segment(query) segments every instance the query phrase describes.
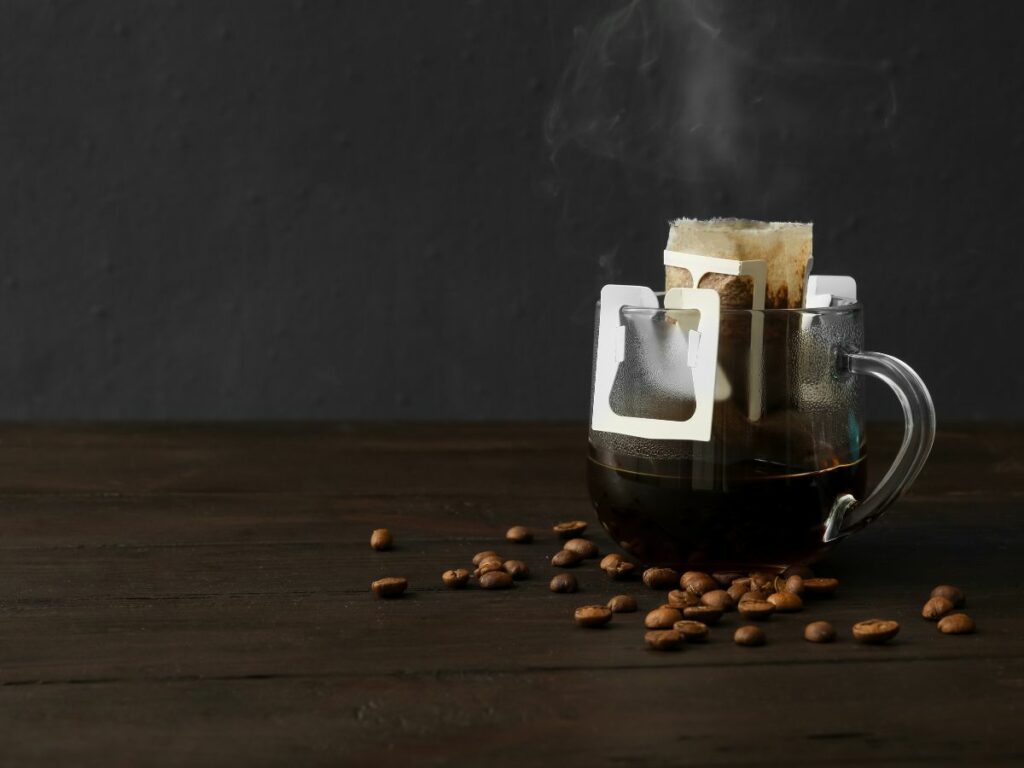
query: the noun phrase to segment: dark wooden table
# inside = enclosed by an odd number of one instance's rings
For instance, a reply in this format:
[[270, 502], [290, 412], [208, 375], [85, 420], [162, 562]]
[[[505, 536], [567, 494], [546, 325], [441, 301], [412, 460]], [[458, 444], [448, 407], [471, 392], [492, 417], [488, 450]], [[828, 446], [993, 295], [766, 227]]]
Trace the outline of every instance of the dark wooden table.
[[[590, 515], [583, 482], [585, 431], [577, 426], [523, 425], [495, 426], [2, 428], [0, 438], [3, 569], [0, 644], [0, 757], [5, 765], [301, 764], [504, 765], [990, 764], [1024, 761], [1024, 592], [1021, 588], [1023, 456], [1020, 430], [976, 427], [943, 431], [918, 486], [884, 521], [840, 547], [823, 568], [843, 580], [839, 598], [768, 622], [769, 645], [748, 650], [731, 644], [728, 616], [707, 645], [662, 655], [643, 648], [642, 613], [619, 616], [606, 631], [579, 630], [570, 621], [573, 608], [625, 590], [653, 608], [663, 597], [636, 584], [613, 587], [593, 565], [578, 570], [583, 591], [575, 595], [550, 594], [551, 522]], [[509, 592], [445, 591], [439, 574], [492, 547], [527, 560], [535, 576]], [[945, 581], [965, 588], [980, 631], [974, 636], [943, 636], [918, 613], [931, 587]], [[856, 646], [847, 634], [853, 621], [876, 616], [895, 618], [903, 625], [897, 641], [886, 647]], [[843, 636], [834, 646], [814, 646], [800, 639], [804, 622], [819, 617], [834, 621]], [[397, 601], [374, 601], [368, 583], [382, 575], [408, 576], [411, 593]], [[546, 531], [533, 546], [507, 545], [501, 534], [517, 522]], [[387, 526], [398, 539], [395, 551], [379, 554], [368, 547], [369, 532]], [[890, 451], [897, 433], [876, 428], [870, 436], [875, 453]]]

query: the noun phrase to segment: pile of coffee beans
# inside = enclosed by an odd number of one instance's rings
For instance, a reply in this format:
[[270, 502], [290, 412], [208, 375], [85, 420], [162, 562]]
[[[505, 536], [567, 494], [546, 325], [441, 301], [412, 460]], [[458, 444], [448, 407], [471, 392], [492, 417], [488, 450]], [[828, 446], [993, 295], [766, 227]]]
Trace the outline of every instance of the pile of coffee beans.
[[[576, 576], [565, 569], [575, 569], [593, 560], [612, 582], [628, 581], [639, 575], [643, 585], [650, 590], [667, 591], [666, 602], [646, 612], [643, 621], [645, 644], [655, 651], [679, 651], [685, 644], [705, 642], [716, 624], [728, 613], [735, 612], [747, 622], [733, 630], [733, 643], [745, 647], [758, 647], [768, 643], [768, 633], [762, 628], [774, 615], [802, 612], [807, 602], [835, 596], [840, 586], [838, 579], [817, 576], [806, 566], [789, 567], [780, 573], [766, 571], [705, 573], [700, 571], [679, 572], [667, 567], [640, 568], [636, 563], [617, 553], [602, 556], [596, 543], [584, 537], [587, 522], [575, 520], [554, 524], [552, 531], [562, 547], [548, 557], [548, 565], [559, 570], [550, 580], [549, 588], [552, 593], [571, 594], [580, 589]], [[512, 589], [516, 581], [530, 578], [530, 566], [522, 559], [507, 559], [493, 549], [476, 553], [471, 559], [471, 566], [445, 570], [440, 577], [444, 586], [453, 589], [465, 589], [474, 579], [482, 590]], [[937, 623], [938, 630], [945, 634], [967, 634], [975, 631], [975, 623], [967, 613], [955, 612], [967, 603], [963, 591], [949, 584], [935, 587], [920, 611], [923, 618]], [[636, 613], [640, 608], [636, 596], [618, 593], [605, 603], [575, 607], [572, 620], [580, 627], [594, 629], [606, 627], [616, 614]], [[885, 644], [899, 634], [900, 624], [892, 619], [870, 618], [855, 623], [849, 632], [858, 643]], [[829, 621], [815, 620], [804, 625], [803, 636], [807, 642], [822, 644], [835, 642], [838, 633]], [[372, 593], [379, 598], [397, 598], [404, 594], [408, 586], [405, 577], [384, 577], [371, 583]], [[517, 524], [506, 531], [505, 540], [518, 546], [535, 542], [533, 530]], [[395, 541], [390, 531], [381, 527], [371, 532], [370, 543], [374, 550], [384, 552], [392, 549]]]

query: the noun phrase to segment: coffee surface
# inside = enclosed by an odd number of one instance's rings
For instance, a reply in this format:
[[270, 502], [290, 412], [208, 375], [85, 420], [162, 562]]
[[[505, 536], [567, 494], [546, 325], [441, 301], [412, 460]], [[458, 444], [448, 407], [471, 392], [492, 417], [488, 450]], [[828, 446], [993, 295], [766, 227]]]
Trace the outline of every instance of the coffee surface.
[[713, 465], [682, 459], [656, 473], [631, 471], [621, 467], [629, 461], [592, 449], [588, 461], [588, 482], [592, 501], [601, 522], [618, 544], [645, 564], [706, 570], [747, 569], [758, 567], [779, 568], [812, 560], [824, 551], [822, 539], [825, 521], [837, 497], [848, 493], [863, 499], [866, 482], [866, 463], [863, 456], [856, 461], [817, 470], [800, 470], [758, 460], [747, 460], [725, 465]]

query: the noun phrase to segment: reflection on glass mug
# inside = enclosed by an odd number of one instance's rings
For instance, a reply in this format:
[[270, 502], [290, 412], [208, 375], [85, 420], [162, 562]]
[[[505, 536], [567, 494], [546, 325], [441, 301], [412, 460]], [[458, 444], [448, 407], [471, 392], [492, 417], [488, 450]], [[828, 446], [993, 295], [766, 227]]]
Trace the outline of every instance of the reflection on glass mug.
[[[863, 310], [856, 300], [833, 299], [830, 306], [810, 309], [719, 309], [717, 305], [676, 309], [660, 306], [649, 289], [608, 285], [598, 303], [588, 465], [589, 492], [600, 521], [616, 542], [643, 563], [710, 571], [778, 568], [815, 561], [836, 541], [877, 518], [912, 483], [928, 456], [936, 430], [933, 406], [925, 384], [907, 364], [885, 354], [863, 351]], [[894, 390], [905, 414], [905, 435], [896, 459], [876, 488], [867, 492], [862, 388], [864, 376], [882, 380]], [[715, 333], [718, 350], [706, 348]], [[645, 301], [636, 300], [638, 290], [650, 295]], [[609, 292], [629, 288], [633, 293]]]

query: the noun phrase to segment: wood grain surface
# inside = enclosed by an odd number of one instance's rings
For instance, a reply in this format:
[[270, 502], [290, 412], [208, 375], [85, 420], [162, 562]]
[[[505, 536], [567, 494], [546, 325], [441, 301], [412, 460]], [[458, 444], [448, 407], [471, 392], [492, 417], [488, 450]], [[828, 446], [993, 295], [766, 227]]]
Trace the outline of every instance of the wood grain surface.
[[[642, 612], [663, 603], [663, 593], [611, 582], [591, 562], [575, 570], [582, 588], [576, 595], [551, 594], [549, 557], [558, 547], [549, 525], [563, 519], [592, 519], [584, 485], [585, 429], [569, 425], [0, 427], [0, 606], [4, 618], [0, 641], [0, 762], [15, 765], [620, 765], [1019, 764], [1024, 758], [1024, 598], [1020, 585], [1024, 483], [1021, 430], [992, 426], [945, 430], [915, 489], [881, 522], [840, 546], [818, 570], [841, 579], [840, 594], [766, 623], [767, 646], [741, 649], [729, 640], [739, 618], [729, 614], [705, 644], [662, 655], [643, 648]], [[445, 590], [439, 576], [486, 548], [527, 561], [533, 576], [507, 592]], [[973, 636], [941, 636], [918, 612], [936, 583], [961, 585], [980, 630]], [[606, 630], [583, 630], [572, 625], [572, 609], [618, 593], [635, 594], [641, 613], [617, 616]], [[903, 625], [896, 642], [879, 648], [856, 645], [848, 632], [855, 620], [893, 617]], [[384, 574], [406, 576], [411, 590], [399, 601], [374, 600], [368, 584]], [[814, 646], [801, 639], [804, 624], [829, 619], [841, 633], [835, 645]], [[892, 428], [874, 428], [869, 439], [880, 467], [899, 435]], [[377, 553], [367, 545], [371, 529], [384, 526], [396, 536], [395, 550]], [[537, 529], [533, 545], [506, 544], [501, 535], [513, 523]], [[594, 521], [588, 533], [604, 551], [613, 547]]]

